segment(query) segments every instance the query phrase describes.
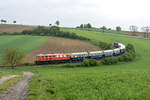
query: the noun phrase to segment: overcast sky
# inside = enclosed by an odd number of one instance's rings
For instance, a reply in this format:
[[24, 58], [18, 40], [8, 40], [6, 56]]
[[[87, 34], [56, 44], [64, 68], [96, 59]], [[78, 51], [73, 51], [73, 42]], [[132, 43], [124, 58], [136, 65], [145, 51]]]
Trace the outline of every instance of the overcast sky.
[[113, 28], [118, 25], [122, 27], [124, 28], [122, 29], [128, 29], [129, 25], [136, 25], [140, 27], [150, 25], [150, 0], [1, 0], [0, 5], [0, 19], [4, 19], [8, 20], [9, 23], [12, 23], [13, 20], [15, 20], [20, 24], [41, 25], [43, 25], [54, 24], [56, 20], [60, 20], [60, 26], [70, 27], [74, 27], [81, 24], [82, 23], [90, 23], [94, 26], [96, 27], [105, 26]]

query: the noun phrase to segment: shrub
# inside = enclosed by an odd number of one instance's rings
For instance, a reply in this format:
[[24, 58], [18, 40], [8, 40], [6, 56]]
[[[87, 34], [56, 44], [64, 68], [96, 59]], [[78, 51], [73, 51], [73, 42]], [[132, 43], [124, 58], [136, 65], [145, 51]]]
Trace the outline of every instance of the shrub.
[[64, 64], [63, 67], [68, 67], [69, 68], [76, 67], [80, 67], [82, 65], [80, 64]]
[[85, 59], [84, 61], [83, 59], [82, 66], [90, 66], [89, 61], [89, 59]]
[[86, 59], [82, 62], [82, 66], [88, 67], [89, 66], [94, 66], [98, 65], [97, 61], [94, 59]]
[[113, 45], [108, 43], [103, 42], [99, 42], [99, 47], [104, 50], [111, 49], [113, 48]]
[[128, 62], [134, 60], [135, 58], [135, 53], [130, 51], [131, 52], [129, 52], [122, 56], [124, 61]]
[[116, 57], [110, 57], [102, 59], [101, 63], [102, 61], [102, 64], [106, 65], [110, 65], [118, 63], [118, 58]]
[[23, 62], [22, 61], [22, 60], [24, 56], [24, 53], [18, 49], [12, 48], [14, 49], [6, 49], [3, 56], [4, 64], [12, 67], [13, 68]]
[[36, 65], [34, 63], [26, 62], [22, 63], [21, 65], [25, 66], [29, 66]]
[[131, 52], [129, 51], [135, 52], [135, 49], [133, 45], [132, 44], [128, 44], [126, 47], [126, 51], [129, 52]]
[[94, 59], [89, 59], [89, 65], [92, 66], [96, 66], [97, 65], [97, 61]]

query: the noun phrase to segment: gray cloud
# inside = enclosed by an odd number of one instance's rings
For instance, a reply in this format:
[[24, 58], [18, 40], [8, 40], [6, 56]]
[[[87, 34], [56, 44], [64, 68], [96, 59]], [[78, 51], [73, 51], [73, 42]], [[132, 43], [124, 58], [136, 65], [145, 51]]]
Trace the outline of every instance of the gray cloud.
[[[114, 26], [120, 25], [124, 27], [124, 29], [127, 29], [129, 25], [134, 24], [139, 26], [146, 25], [150, 24], [147, 20], [149, 20], [150, 15], [146, 15], [148, 16], [146, 17], [143, 15], [147, 13], [146, 12], [142, 12], [141, 16], [138, 12], [139, 10], [142, 11], [142, 9], [138, 9], [138, 7], [141, 3], [142, 2], [138, 2], [134, 9], [131, 4], [134, 3], [129, 0], [127, 0], [123, 2], [120, 0], [111, 0], [113, 1], [107, 0], [2, 0], [0, 4], [0, 18], [7, 19], [11, 24], [12, 20], [17, 20], [18, 23], [24, 24], [43, 25], [47, 25], [50, 23], [54, 24], [56, 20], [60, 20], [61, 24], [61, 26], [74, 27], [82, 23], [91, 23], [95, 26], [99, 27], [103, 25], [114, 28]], [[129, 7], [124, 5], [127, 4], [130, 3]], [[147, 3], [148, 2], [144, 3], [147, 4]], [[148, 0], [143, 0], [146, 1]]]

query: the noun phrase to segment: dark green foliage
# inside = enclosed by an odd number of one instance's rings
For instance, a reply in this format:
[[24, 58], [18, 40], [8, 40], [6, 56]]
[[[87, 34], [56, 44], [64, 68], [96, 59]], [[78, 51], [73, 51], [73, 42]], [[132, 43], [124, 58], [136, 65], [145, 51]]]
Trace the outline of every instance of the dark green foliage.
[[92, 26], [89, 22], [87, 25], [87, 28], [92, 28]]
[[80, 28], [84, 28], [84, 25], [82, 24], [81, 23]]
[[103, 25], [100, 29], [104, 30], [103, 31], [104, 33], [106, 29], [107, 30], [108, 29], [104, 26]]
[[31, 66], [36, 65], [34, 63], [26, 62], [21, 64], [23, 66]]
[[113, 45], [105, 42], [99, 42], [99, 47], [104, 50], [111, 49], [113, 48]]
[[132, 61], [134, 58], [132, 54], [133, 53], [128, 52], [128, 53], [123, 56], [122, 56], [124, 61], [129, 62], [127, 61]]
[[123, 61], [128, 62], [134, 60], [136, 57], [136, 53], [133, 45], [132, 44], [128, 44], [126, 47], [126, 52], [123, 56], [119, 57], [119, 61]]
[[126, 47], [126, 51], [128, 52], [132, 52], [130, 51], [135, 52], [134, 46], [132, 44], [128, 44]]
[[56, 26], [51, 26], [50, 28], [46, 28], [41, 26], [38, 26], [37, 28], [31, 31], [25, 30], [21, 33], [24, 35], [31, 35], [46, 36], [53, 36], [60, 37], [69, 38], [83, 40], [90, 40], [90, 39], [80, 36], [76, 35], [75, 33], [67, 32], [60, 31], [60, 28]]
[[88, 24], [82, 24], [79, 26], [77, 26], [77, 28], [81, 28], [81, 29], [85, 28], [89, 29], [87, 28], [92, 28], [92, 26], [89, 22]]
[[65, 67], [70, 68], [77, 67], [81, 67], [81, 64], [66, 64], [62, 66]]
[[24, 56], [24, 53], [18, 49], [12, 48], [14, 49], [6, 49], [3, 56], [4, 64], [12, 67], [13, 68], [23, 62], [22, 61], [22, 60]]
[[25, 35], [31, 35], [32, 33], [32, 31], [26, 30], [22, 31], [22, 34]]
[[94, 59], [86, 59], [82, 62], [82, 66], [88, 67], [91, 66], [96, 66], [98, 64], [96, 60]]
[[58, 26], [60, 25], [60, 22], [57, 20], [55, 24]]
[[102, 64], [106, 65], [110, 65], [118, 63], [118, 58], [116, 57], [110, 57], [102, 59], [101, 63], [102, 61]]
[[116, 31], [121, 31], [121, 27], [119, 26], [117, 26], [116, 29]]

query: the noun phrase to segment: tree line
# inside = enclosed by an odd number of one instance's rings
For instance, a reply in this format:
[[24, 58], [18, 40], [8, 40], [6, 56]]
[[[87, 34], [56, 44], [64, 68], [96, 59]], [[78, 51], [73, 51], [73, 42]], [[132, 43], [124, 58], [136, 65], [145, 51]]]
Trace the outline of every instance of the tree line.
[[[4, 19], [2, 19], [0, 20], [1, 24], [6, 24], [8, 21]], [[11, 22], [14, 24], [16, 24], [18, 22], [15, 20]]]
[[[144, 32], [144, 38], [148, 38], [150, 33], [150, 26], [145, 26], [141, 28], [141, 31]], [[140, 31], [138, 31], [139, 28], [137, 26], [133, 25], [132, 24], [129, 28], [130, 30], [133, 34]]]
[[68, 38], [76, 39], [83, 40], [88, 40], [90, 39], [80, 36], [76, 35], [76, 33], [70, 32], [65, 32], [61, 31], [59, 27], [57, 26], [51, 26], [50, 28], [46, 27], [48, 28], [41, 26], [39, 26], [33, 30], [25, 30], [21, 32], [21, 34], [26, 35], [31, 35], [46, 36], [54, 36]]

